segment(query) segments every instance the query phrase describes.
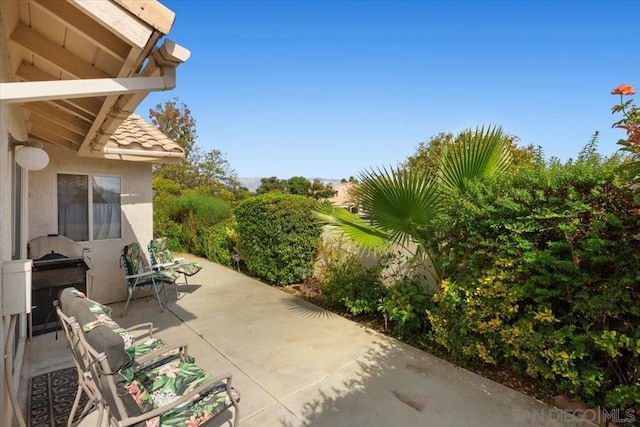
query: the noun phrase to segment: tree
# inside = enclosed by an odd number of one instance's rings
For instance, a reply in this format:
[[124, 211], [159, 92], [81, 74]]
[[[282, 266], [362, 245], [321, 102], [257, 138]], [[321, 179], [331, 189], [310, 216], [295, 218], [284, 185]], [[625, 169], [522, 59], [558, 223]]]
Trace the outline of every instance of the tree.
[[274, 192], [306, 196], [316, 199], [327, 198], [333, 196], [333, 189], [330, 185], [326, 185], [316, 179], [311, 183], [307, 178], [300, 176], [296, 176], [292, 177], [287, 180], [278, 178], [274, 176], [267, 178], [261, 178], [261, 184], [256, 190], [257, 194], [273, 193]]
[[177, 98], [158, 105], [149, 111], [150, 120], [156, 127], [185, 150], [185, 158], [180, 164], [163, 164], [154, 166], [154, 183], [161, 179], [175, 182], [182, 190], [193, 189], [203, 190], [229, 201], [235, 200], [235, 194], [241, 191], [241, 185], [234, 170], [219, 150], [204, 150], [196, 144], [197, 135], [196, 130], [196, 123], [187, 105], [180, 102]]
[[[430, 138], [427, 142], [420, 142], [414, 155], [409, 156], [403, 166], [408, 169], [413, 169], [422, 170], [431, 175], [436, 174], [439, 169], [442, 158], [445, 154], [452, 146], [461, 144], [466, 132], [462, 132], [457, 135], [442, 132]], [[512, 154], [512, 161], [514, 166], [529, 164], [538, 158], [540, 149], [535, 147], [531, 144], [525, 147], [521, 147], [516, 144], [521, 140], [517, 136], [511, 135], [502, 135], [509, 143]]]
[[[425, 263], [435, 282], [439, 283], [444, 277], [442, 262], [451, 248], [447, 244], [447, 234], [455, 231], [455, 224], [441, 224], [438, 219], [448, 199], [455, 196], [465, 187], [468, 180], [475, 180], [504, 172], [512, 160], [511, 142], [498, 127], [463, 132], [457, 137], [458, 143], [449, 145], [438, 157], [439, 161], [424, 168], [416, 167], [400, 167], [388, 170], [366, 171], [362, 173], [358, 192], [360, 204], [369, 217], [366, 221], [342, 209], [324, 206], [316, 213], [324, 222], [337, 228], [361, 247], [374, 251], [386, 251], [392, 243], [407, 247], [409, 243], [414, 243], [417, 249], [412, 253], [417, 261]], [[426, 159], [433, 159], [427, 154]]]
[[295, 176], [288, 179], [286, 185], [288, 193], [298, 195], [308, 196], [310, 193], [312, 184], [307, 178], [300, 176]]
[[311, 185], [309, 191], [309, 196], [315, 199], [320, 199], [332, 197], [334, 195], [334, 191], [331, 185], [327, 184], [326, 185], [319, 181], [320, 180], [315, 179]]
[[278, 178], [274, 176], [266, 178], [261, 178], [261, 185], [256, 189], [256, 193], [259, 194], [271, 193], [274, 192], [285, 193], [287, 192], [286, 181]]

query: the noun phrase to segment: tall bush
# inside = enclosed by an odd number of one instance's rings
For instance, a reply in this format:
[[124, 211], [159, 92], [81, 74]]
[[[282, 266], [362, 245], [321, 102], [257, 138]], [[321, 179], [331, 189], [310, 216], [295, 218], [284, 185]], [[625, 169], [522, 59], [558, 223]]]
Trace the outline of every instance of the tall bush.
[[205, 232], [200, 235], [206, 258], [219, 264], [231, 267], [233, 266], [233, 260], [232, 256], [235, 251], [235, 242], [233, 238], [233, 234], [235, 229], [235, 221], [232, 219], [227, 219], [211, 227], [206, 227]]
[[468, 184], [465, 191], [447, 205], [448, 220], [457, 224], [447, 244], [452, 249], [444, 267], [447, 277], [435, 297], [436, 306], [429, 314], [435, 340], [446, 347], [458, 358], [512, 367], [519, 372], [544, 381], [557, 391], [563, 391], [601, 405], [618, 408], [640, 404], [640, 257], [640, 219], [630, 191], [616, 184], [615, 170], [619, 162], [615, 159], [602, 160], [596, 153], [594, 145], [589, 145], [576, 162], [543, 164], [523, 167], [511, 175]]
[[209, 244], [205, 238], [210, 235], [210, 229], [218, 224], [232, 217], [232, 209], [225, 201], [210, 194], [196, 191], [187, 191], [184, 195], [175, 195], [167, 192], [163, 193], [163, 197], [157, 199], [154, 205], [154, 235], [159, 236], [167, 236], [169, 248], [175, 251], [185, 251], [200, 256], [206, 256]]
[[378, 263], [369, 268], [365, 267], [357, 256], [352, 253], [347, 253], [344, 257], [337, 259], [327, 267], [326, 274], [321, 283], [323, 287], [323, 297], [326, 303], [334, 307], [346, 310], [354, 315], [367, 314], [376, 312], [380, 300], [386, 293], [381, 274], [384, 266]]
[[282, 285], [294, 283], [301, 280], [305, 274], [309, 276], [313, 270], [314, 255], [320, 242], [321, 227], [312, 212], [318, 206], [315, 200], [302, 196], [271, 193], [244, 200], [235, 210], [237, 225], [238, 250], [250, 273], [271, 283]]

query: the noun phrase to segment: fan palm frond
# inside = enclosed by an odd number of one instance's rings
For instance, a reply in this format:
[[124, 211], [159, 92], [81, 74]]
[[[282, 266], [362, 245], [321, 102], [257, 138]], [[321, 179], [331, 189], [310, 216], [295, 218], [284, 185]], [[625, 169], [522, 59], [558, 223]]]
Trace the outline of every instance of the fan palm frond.
[[389, 170], [385, 168], [381, 170], [364, 172], [361, 177], [361, 185], [359, 191], [364, 209], [368, 214], [373, 224], [379, 229], [387, 231], [391, 239], [395, 242], [403, 245], [410, 241], [416, 241], [419, 235], [428, 229], [434, 219], [441, 209], [440, 194], [435, 185], [434, 181], [424, 174], [401, 169], [393, 169]]
[[510, 143], [503, 133], [500, 127], [484, 127], [465, 132], [461, 136], [459, 144], [449, 146], [443, 155], [441, 161], [440, 169], [438, 174], [439, 184], [443, 191], [454, 192], [460, 190], [466, 180], [484, 178], [506, 170], [512, 159]]
[[342, 208], [334, 207], [330, 205], [322, 205], [315, 213], [316, 217], [323, 223], [327, 225], [335, 228], [335, 230], [345, 235], [364, 249], [377, 253], [382, 252], [389, 247], [391, 240], [390, 236], [382, 230], [378, 229], [368, 222]]

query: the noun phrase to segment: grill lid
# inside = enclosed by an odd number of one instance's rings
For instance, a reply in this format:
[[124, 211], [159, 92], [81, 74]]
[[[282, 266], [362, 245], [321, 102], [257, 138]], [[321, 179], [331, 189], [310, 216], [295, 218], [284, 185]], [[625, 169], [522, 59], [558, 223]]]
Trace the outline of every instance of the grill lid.
[[29, 243], [30, 258], [36, 260], [44, 259], [45, 260], [58, 259], [66, 257], [70, 258], [83, 257], [83, 249], [81, 245], [66, 237], [57, 235], [49, 235], [47, 236], [42, 236], [32, 239]]

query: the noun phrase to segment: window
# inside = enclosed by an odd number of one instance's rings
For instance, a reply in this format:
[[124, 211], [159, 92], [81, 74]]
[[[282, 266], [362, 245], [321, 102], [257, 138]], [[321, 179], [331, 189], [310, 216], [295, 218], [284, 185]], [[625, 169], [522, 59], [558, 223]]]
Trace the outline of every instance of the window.
[[114, 239], [121, 237], [121, 178], [115, 177], [84, 175], [58, 174], [57, 179], [58, 213], [58, 234], [69, 238], [75, 241], [80, 241]]

